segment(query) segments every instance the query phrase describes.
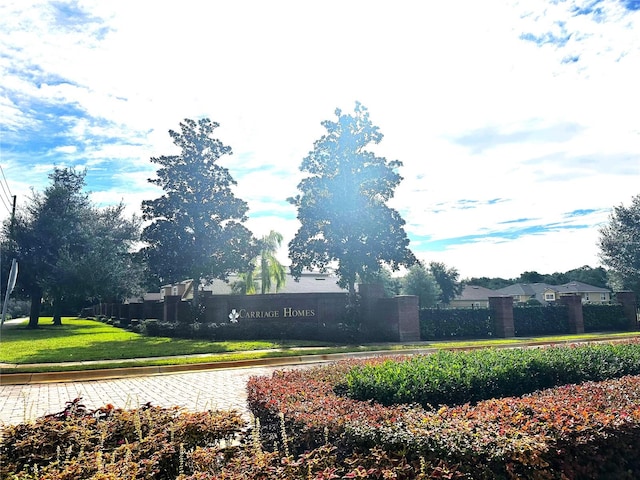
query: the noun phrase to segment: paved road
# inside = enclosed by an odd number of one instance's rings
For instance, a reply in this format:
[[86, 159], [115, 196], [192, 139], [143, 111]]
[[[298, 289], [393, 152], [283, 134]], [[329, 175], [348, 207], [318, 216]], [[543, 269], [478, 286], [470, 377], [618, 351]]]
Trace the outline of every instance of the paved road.
[[42, 415], [61, 411], [67, 401], [81, 396], [87, 408], [97, 408], [111, 402], [116, 408], [134, 408], [148, 402], [155, 406], [171, 407], [179, 406], [191, 411], [210, 409], [237, 409], [246, 419], [250, 420], [246, 405], [246, 383], [249, 377], [259, 375], [271, 375], [273, 371], [285, 368], [302, 368], [298, 367], [268, 366], [263, 367], [237, 368], [162, 375], [93, 381], [0, 386], [0, 425], [16, 424], [32, 420]]

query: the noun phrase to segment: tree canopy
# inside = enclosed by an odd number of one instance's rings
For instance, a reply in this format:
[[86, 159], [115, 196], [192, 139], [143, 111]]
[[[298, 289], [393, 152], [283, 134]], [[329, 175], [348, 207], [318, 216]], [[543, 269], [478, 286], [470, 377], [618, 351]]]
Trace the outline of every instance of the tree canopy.
[[462, 292], [464, 286], [462, 282], [459, 281], [459, 273], [454, 267], [448, 268], [444, 263], [438, 262], [430, 262], [429, 269], [440, 289], [439, 302], [443, 304], [448, 304], [458, 295]]
[[633, 198], [630, 206], [626, 207], [622, 204], [613, 208], [608, 223], [601, 228], [599, 241], [600, 257], [604, 265], [610, 269], [610, 282], [612, 287], [617, 290], [629, 289], [640, 295], [640, 194]]
[[54, 323], [60, 324], [62, 310], [85, 300], [107, 298], [118, 300], [136, 292], [139, 270], [133, 266], [131, 248], [139, 237], [139, 220], [134, 217], [129, 219], [124, 216], [123, 205], [101, 209], [93, 205], [84, 191], [86, 172], [79, 172], [70, 168], [56, 168], [49, 176], [52, 184], [41, 193], [33, 191], [25, 208], [17, 210], [13, 231], [10, 236], [8, 230], [9, 226], [5, 224], [5, 236], [10, 239], [10, 251], [20, 263], [18, 286], [31, 300], [29, 327], [37, 328], [42, 298], [46, 299], [53, 307]]
[[378, 144], [383, 137], [378, 128], [372, 124], [367, 109], [357, 102], [353, 114], [344, 114], [337, 108], [335, 121], [328, 120], [321, 122], [327, 133], [314, 143], [314, 148], [302, 162], [300, 170], [308, 175], [298, 185], [299, 195], [288, 200], [298, 209], [297, 217], [301, 225], [289, 246], [292, 274], [298, 278], [304, 269], [318, 269], [322, 271], [335, 264], [340, 286], [348, 289], [353, 298], [357, 278], [365, 279], [377, 274], [384, 263], [395, 271], [401, 266], [411, 266], [416, 260], [409, 247], [409, 240], [404, 230], [405, 222], [397, 211], [387, 206], [402, 178], [396, 171], [403, 164], [397, 160], [389, 161], [366, 149], [372, 144]]
[[142, 251], [148, 267], [160, 285], [192, 278], [194, 286], [193, 304], [198, 305], [198, 291], [201, 280], [224, 279], [233, 271], [249, 271], [251, 259], [257, 255], [257, 246], [252, 234], [243, 224], [247, 219], [248, 205], [233, 194], [232, 187], [237, 184], [227, 169], [217, 162], [221, 157], [232, 154], [231, 148], [214, 137], [214, 130], [220, 126], [206, 117], [197, 121], [186, 119], [180, 123], [180, 131], [168, 131], [174, 143], [181, 150], [180, 154], [150, 158], [152, 162], [159, 165], [155, 178], [148, 181], [163, 188], [164, 194], [159, 198], [142, 202], [143, 218], [151, 222], [143, 231], [142, 238], [146, 245]]
[[284, 267], [279, 261], [276, 256], [277, 251], [283, 240], [283, 236], [278, 232], [272, 230], [269, 234], [262, 237], [259, 242], [260, 250], [260, 268], [259, 273], [261, 288], [261, 294], [269, 293], [273, 287], [277, 293], [285, 284], [286, 280], [286, 272]]
[[420, 308], [426, 308], [433, 307], [441, 300], [441, 290], [432, 273], [420, 263], [416, 263], [409, 270], [406, 275], [402, 278], [403, 294], [418, 296]]
[[244, 272], [240, 272], [236, 281], [232, 283], [231, 287], [234, 294], [247, 295], [255, 294], [259, 287], [261, 294], [270, 293], [273, 286], [276, 293], [285, 285], [286, 279], [286, 272], [285, 268], [276, 257], [276, 253], [282, 242], [283, 238], [282, 234], [272, 230], [269, 234], [264, 236], [258, 241], [259, 251], [259, 255], [252, 260], [251, 270]]

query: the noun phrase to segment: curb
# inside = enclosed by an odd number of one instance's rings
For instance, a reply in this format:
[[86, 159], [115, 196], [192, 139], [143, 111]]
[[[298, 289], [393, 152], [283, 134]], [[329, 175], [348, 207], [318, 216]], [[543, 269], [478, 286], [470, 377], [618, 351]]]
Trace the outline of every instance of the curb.
[[[160, 375], [178, 373], [185, 373], [211, 370], [274, 366], [298, 365], [330, 362], [354, 358], [361, 358], [381, 356], [400, 356], [432, 353], [443, 348], [426, 347], [403, 350], [381, 350], [361, 352], [350, 352], [327, 354], [301, 355], [297, 356], [265, 358], [173, 365], [146, 366], [88, 370], [78, 370], [32, 373], [8, 373], [0, 371], [0, 386], [89, 381], [106, 380], [131, 377]], [[516, 348], [604, 342], [618, 340], [622, 341], [638, 335], [632, 335], [623, 337], [593, 340], [578, 339], [554, 341], [526, 341], [494, 346], [490, 348]], [[445, 348], [449, 350], [473, 350], [487, 348], [487, 346], [468, 346]]]
[[346, 359], [390, 355], [410, 355], [420, 353], [428, 353], [437, 349], [431, 348], [397, 351], [375, 351], [309, 355], [228, 361], [174, 365], [166, 365], [87, 370], [31, 373], [1, 373], [0, 378], [0, 386], [48, 383], [56, 383], [103, 380], [140, 376], [147, 376], [180, 373], [185, 373], [209, 370], [244, 368], [266, 366], [280, 366], [322, 363]]

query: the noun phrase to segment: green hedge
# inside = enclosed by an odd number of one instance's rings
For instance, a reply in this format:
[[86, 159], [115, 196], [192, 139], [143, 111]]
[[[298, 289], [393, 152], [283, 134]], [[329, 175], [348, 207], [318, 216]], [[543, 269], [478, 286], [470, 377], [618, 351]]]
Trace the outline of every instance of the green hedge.
[[490, 338], [495, 335], [490, 315], [489, 309], [479, 308], [472, 309], [421, 309], [420, 314], [420, 332], [422, 340], [438, 340], [456, 338]]
[[513, 311], [515, 335], [520, 336], [566, 334], [570, 332], [569, 326], [568, 307], [560, 305], [558, 306], [528, 306], [514, 307]]
[[460, 404], [498, 397], [517, 396], [541, 389], [573, 383], [602, 380], [640, 374], [640, 343], [634, 341], [622, 343], [568, 347], [551, 347], [528, 349], [484, 349], [467, 352], [461, 351], [440, 351], [431, 355], [415, 356], [401, 362], [389, 360], [379, 364], [358, 366], [347, 374], [341, 387], [351, 399], [372, 400], [386, 405], [419, 403], [425, 407], [443, 404]]
[[343, 324], [333, 325], [319, 325], [315, 322], [299, 322], [287, 320], [279, 321], [272, 320], [268, 321], [240, 321], [236, 323], [196, 323], [164, 322], [153, 318], [142, 323], [141, 331], [148, 336], [158, 336], [174, 338], [204, 339], [214, 341], [237, 340], [285, 339], [298, 340], [347, 341], [352, 334], [348, 326]]
[[[495, 334], [490, 308], [459, 309], [420, 309], [420, 331], [422, 340], [441, 340], [455, 338], [492, 338]], [[528, 336], [566, 334], [570, 333], [568, 308], [564, 305], [550, 306], [518, 306], [513, 308], [515, 336]], [[583, 310], [585, 332], [618, 331], [627, 330], [628, 326], [622, 305], [604, 305], [584, 304]]]
[[625, 316], [623, 305], [607, 305], [585, 304], [583, 307], [583, 316], [585, 332], [618, 331], [628, 330], [628, 321]]
[[[367, 363], [377, 363], [383, 359], [366, 359], [301, 370], [278, 371], [269, 377], [252, 377], [247, 384], [247, 398], [252, 412], [258, 420], [263, 441], [288, 457], [279, 463], [280, 467], [303, 466], [290, 476], [278, 471], [278, 476], [270, 477], [263, 469], [261, 479], [288, 478], [386, 478], [411, 479], [440, 478], [497, 479], [573, 479], [602, 478], [629, 479], [640, 478], [640, 407], [640, 376], [626, 376], [619, 379], [570, 385], [540, 391], [520, 397], [509, 397], [456, 406], [445, 406], [428, 411], [416, 404], [385, 406], [369, 401], [359, 401], [336, 394], [336, 386], [353, 367]], [[364, 467], [358, 472], [344, 472], [332, 459], [343, 459], [347, 465]]]

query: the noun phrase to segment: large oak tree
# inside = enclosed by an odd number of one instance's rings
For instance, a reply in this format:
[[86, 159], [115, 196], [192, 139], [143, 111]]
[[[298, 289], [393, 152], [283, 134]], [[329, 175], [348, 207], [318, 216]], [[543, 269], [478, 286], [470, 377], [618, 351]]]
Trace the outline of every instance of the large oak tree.
[[337, 120], [321, 122], [327, 133], [314, 143], [314, 148], [302, 162], [300, 170], [308, 175], [298, 185], [299, 195], [288, 200], [299, 210], [297, 217], [301, 225], [289, 246], [292, 274], [298, 278], [304, 269], [319, 269], [323, 271], [335, 265], [340, 285], [349, 290], [351, 299], [355, 294], [356, 279], [366, 279], [376, 275], [384, 264], [396, 271], [401, 265], [410, 266], [417, 261], [409, 248], [409, 240], [404, 230], [405, 223], [398, 212], [387, 205], [402, 179], [397, 170], [403, 163], [377, 156], [367, 148], [380, 142], [383, 137], [378, 128], [372, 124], [367, 109], [357, 102], [353, 114], [345, 114], [336, 109]]
[[617, 290], [628, 289], [640, 294], [640, 195], [636, 195], [629, 206], [621, 205], [614, 207], [609, 219], [609, 223], [601, 228], [599, 242], [600, 256], [604, 265], [610, 269], [612, 288]]
[[194, 287], [193, 306], [198, 306], [198, 291], [201, 280], [226, 279], [231, 272], [246, 271], [250, 268], [250, 262], [257, 254], [256, 242], [252, 234], [243, 224], [247, 219], [248, 205], [234, 195], [232, 188], [236, 183], [228, 169], [217, 163], [221, 157], [232, 154], [231, 148], [214, 137], [214, 130], [220, 125], [206, 118], [198, 120], [186, 119], [180, 123], [180, 131], [168, 131], [174, 143], [180, 150], [180, 154], [151, 158], [152, 162], [159, 165], [156, 178], [148, 180], [164, 189], [162, 197], [142, 202], [143, 219], [152, 222], [143, 229], [142, 239], [148, 245], [142, 250], [148, 266], [159, 283], [172, 283], [192, 278]]
[[33, 191], [25, 207], [18, 210], [12, 232], [5, 224], [5, 235], [9, 240], [10, 253], [20, 264], [17, 288], [31, 299], [29, 328], [37, 328], [42, 300], [52, 305], [54, 324], [60, 324], [65, 309], [72, 309], [75, 314], [84, 300], [121, 300], [137, 292], [138, 269], [134, 266], [131, 250], [139, 238], [139, 220], [134, 217], [130, 219], [125, 217], [123, 205], [101, 208], [94, 206], [84, 190], [86, 171], [79, 172], [70, 168], [55, 168], [50, 176], [51, 184], [42, 193]]

